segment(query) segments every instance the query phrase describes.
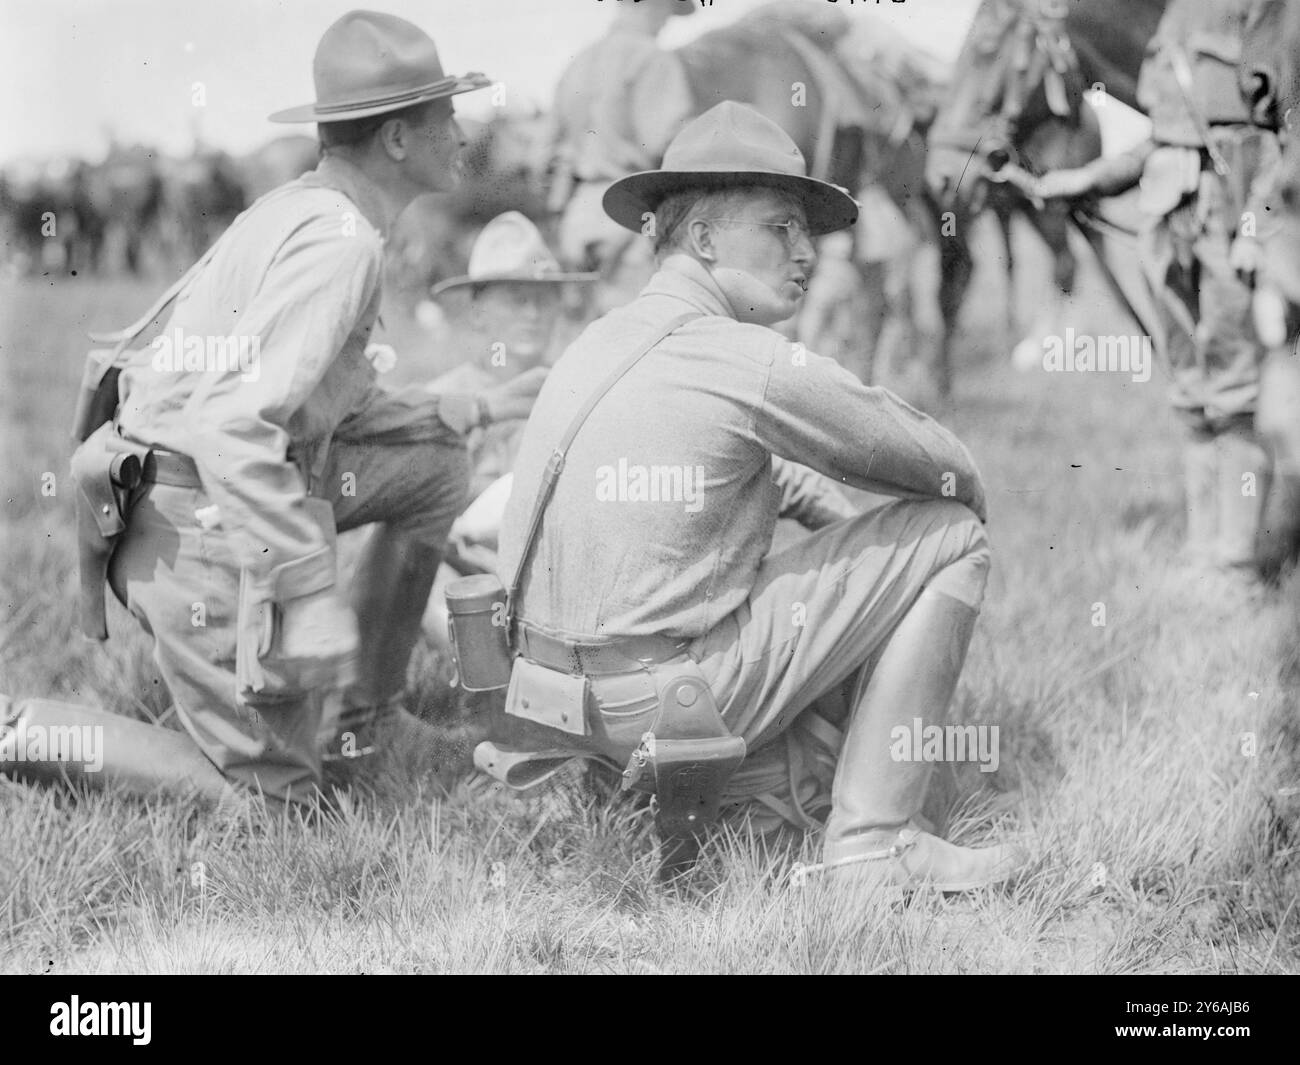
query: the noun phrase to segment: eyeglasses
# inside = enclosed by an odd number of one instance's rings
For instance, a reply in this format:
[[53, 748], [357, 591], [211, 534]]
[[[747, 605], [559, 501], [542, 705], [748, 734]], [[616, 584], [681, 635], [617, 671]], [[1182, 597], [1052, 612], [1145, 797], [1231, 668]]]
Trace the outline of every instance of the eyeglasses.
[[725, 218], [709, 218], [704, 221], [745, 225], [756, 225], [784, 230], [787, 244], [791, 249], [803, 239], [811, 240], [811, 235], [806, 225], [794, 218], [781, 223]]

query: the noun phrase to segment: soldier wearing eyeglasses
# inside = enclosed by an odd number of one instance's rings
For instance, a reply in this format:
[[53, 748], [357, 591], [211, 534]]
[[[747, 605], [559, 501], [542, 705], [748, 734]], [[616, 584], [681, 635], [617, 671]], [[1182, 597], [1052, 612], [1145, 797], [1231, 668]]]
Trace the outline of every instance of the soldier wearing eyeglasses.
[[[812, 238], [853, 224], [857, 205], [842, 189], [807, 177], [801, 152], [780, 128], [747, 106], [725, 101], [687, 125], [668, 148], [662, 168], [615, 181], [602, 201], [615, 222], [636, 231], [651, 217], [659, 270], [636, 299], [595, 322], [559, 357], [524, 432], [502, 532], [500, 573], [507, 576], [525, 559], [515, 610], [515, 644], [525, 662], [586, 679], [587, 727], [560, 720], [551, 739], [621, 765], [654, 723], [662, 694], [688, 674], [707, 685], [729, 735], [743, 739], [748, 753], [721, 792], [724, 808], [765, 828], [785, 822], [824, 833], [824, 867], [837, 882], [853, 887], [971, 889], [1007, 879], [1023, 860], [1015, 846], [957, 847], [931, 833], [921, 817], [929, 767], [894, 755], [890, 739], [899, 724], [943, 721], [982, 599], [990, 555], [983, 528], [985, 490], [971, 455], [953, 435], [882, 388], [869, 388], [833, 360], [810, 353], [770, 328], [799, 309], [816, 258]], [[616, 365], [684, 315], [594, 406], [570, 445], [537, 539], [528, 547], [531, 508], [550, 459], [574, 417]], [[679, 471], [694, 490], [690, 501], [662, 491], [605, 492], [611, 470]], [[797, 517], [811, 531], [782, 550], [771, 550], [778, 515]], [[845, 505], [839, 482], [893, 498], [863, 513]]]

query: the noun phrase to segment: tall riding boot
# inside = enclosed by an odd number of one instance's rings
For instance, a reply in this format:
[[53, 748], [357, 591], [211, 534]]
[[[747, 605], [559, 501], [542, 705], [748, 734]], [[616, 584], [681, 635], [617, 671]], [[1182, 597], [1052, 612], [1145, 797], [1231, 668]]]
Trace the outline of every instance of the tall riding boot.
[[1186, 526], [1186, 535], [1183, 554], [1189, 564], [1203, 566], [1214, 564], [1219, 527], [1219, 499], [1218, 454], [1213, 434], [1201, 429], [1194, 429], [1183, 450]]
[[417, 540], [413, 534], [381, 524], [372, 534], [353, 578], [352, 602], [359, 624], [360, 646], [357, 682], [342, 694], [342, 710], [334, 724], [335, 742], [327, 746], [326, 762], [374, 753], [380, 746], [430, 746], [434, 732], [400, 706], [410, 656], [420, 632], [422, 619], [441, 559], [441, 551]]
[[1268, 494], [1271, 466], [1268, 455], [1248, 422], [1236, 422], [1215, 436], [1218, 453], [1218, 529], [1216, 562], [1227, 570], [1254, 576], [1257, 566], [1256, 543], [1260, 528], [1264, 503]]
[[0, 773], [50, 784], [66, 779], [94, 786], [118, 786], [139, 796], [162, 792], [180, 796], [197, 796], [216, 803], [234, 789], [187, 734], [82, 705], [39, 699], [16, 702], [0, 694]]
[[835, 775], [832, 813], [828, 823], [823, 861], [840, 879], [855, 886], [917, 887], [926, 884], [948, 891], [966, 890], [1007, 879], [1024, 860], [1018, 848], [1006, 845], [977, 849], [954, 846], [920, 829], [911, 821], [922, 809], [931, 768], [921, 757], [922, 751], [910, 750], [910, 760], [896, 759], [899, 735], [913, 736], [917, 718], [922, 726], [942, 726], [961, 670], [978, 611], [934, 589], [926, 589], [897, 627], [864, 687], [861, 683]]

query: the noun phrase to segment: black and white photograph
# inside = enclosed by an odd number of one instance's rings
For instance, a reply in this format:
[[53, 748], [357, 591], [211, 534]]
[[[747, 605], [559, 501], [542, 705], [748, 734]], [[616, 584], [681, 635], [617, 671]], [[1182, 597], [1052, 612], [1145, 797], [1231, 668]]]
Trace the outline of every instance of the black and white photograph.
[[[1046, 975], [1144, 978], [1084, 985], [1104, 994], [1078, 1044], [1246, 1042], [1268, 1030], [1260, 983], [1218, 979], [1300, 971], [1300, 0], [372, 0], [0, 0], [0, 945], [0, 971], [44, 995], [22, 1021], [41, 1046], [168, 1046], [170, 975]], [[915, 992], [890, 982], [900, 1014]]]

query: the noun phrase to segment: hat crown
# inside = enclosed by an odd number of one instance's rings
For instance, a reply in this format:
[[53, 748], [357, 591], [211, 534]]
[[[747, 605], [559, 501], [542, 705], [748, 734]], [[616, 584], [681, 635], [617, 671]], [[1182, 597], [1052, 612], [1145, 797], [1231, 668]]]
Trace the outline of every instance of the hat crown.
[[609, 185], [601, 200], [606, 213], [622, 227], [641, 233], [647, 216], [658, 210], [665, 197], [685, 189], [710, 190], [752, 186], [774, 188], [796, 197], [803, 205], [811, 235], [818, 236], [852, 225], [858, 215], [857, 204], [844, 188], [808, 176], [804, 154], [790, 136], [776, 123], [748, 105], [725, 100], [685, 125], [670, 144], [659, 169], [630, 174]]
[[806, 159], [793, 140], [779, 125], [750, 107], [728, 100], [716, 105], [682, 128], [665, 152], [662, 169], [666, 171], [701, 172], [763, 172], [799, 177], [807, 176]]
[[507, 280], [514, 278], [525, 280], [539, 278], [562, 271], [560, 265], [549, 249], [536, 225], [519, 211], [508, 211], [494, 218], [486, 224], [474, 243], [470, 256], [467, 273], [470, 280]]
[[327, 29], [318, 46], [313, 63], [313, 75], [319, 106], [335, 106], [405, 92], [441, 81], [445, 76], [434, 41], [416, 25], [399, 17], [380, 12], [357, 10], [345, 14]]

